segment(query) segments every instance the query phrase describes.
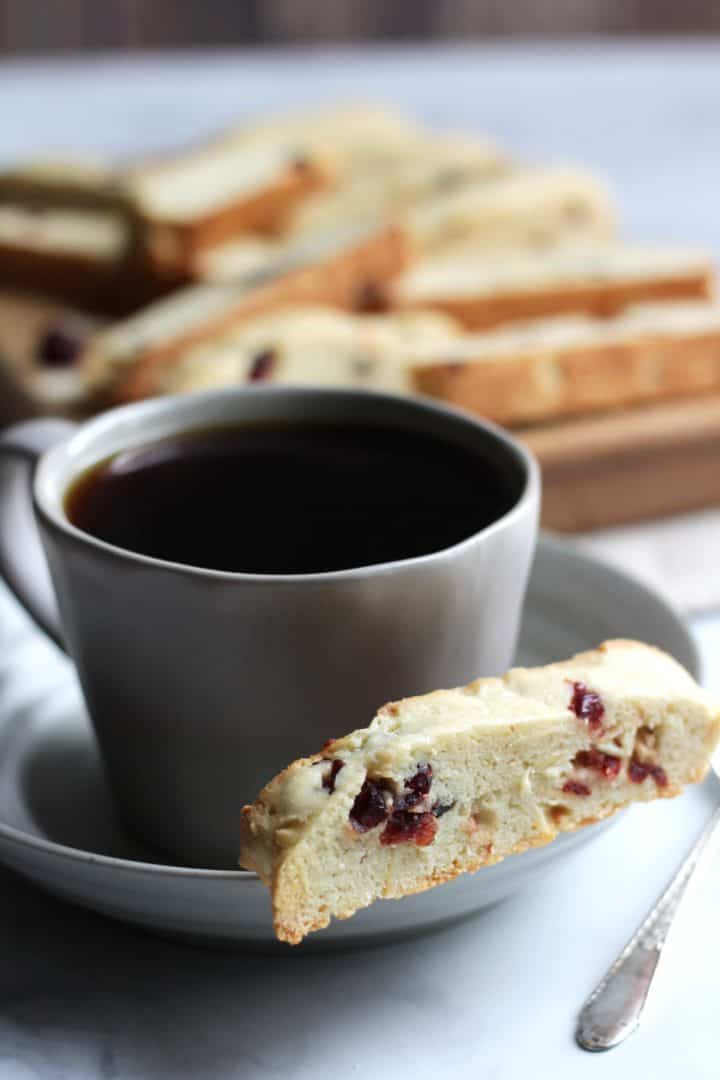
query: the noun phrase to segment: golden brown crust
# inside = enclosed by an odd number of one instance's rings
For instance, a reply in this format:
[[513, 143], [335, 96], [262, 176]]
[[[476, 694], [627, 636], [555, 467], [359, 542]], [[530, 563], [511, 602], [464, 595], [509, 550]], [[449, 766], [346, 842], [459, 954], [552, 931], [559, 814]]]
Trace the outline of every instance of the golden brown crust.
[[363, 291], [369, 285], [379, 288], [406, 267], [409, 259], [409, 247], [404, 231], [394, 226], [387, 226], [366, 239], [322, 261], [291, 271], [272, 281], [244, 294], [218, 314], [159, 348], [149, 350], [137, 357], [130, 368], [123, 370], [123, 378], [113, 389], [113, 400], [119, 402], [139, 400], [161, 390], [163, 372], [190, 346], [206, 340], [250, 318], [284, 305], [301, 304], [320, 304], [350, 310], [356, 308]]
[[252, 858], [252, 824], [257, 815], [263, 813], [267, 806], [271, 803], [274, 791], [283, 785], [296, 771], [320, 761], [329, 754], [329, 750], [314, 754], [305, 758], [297, 759], [270, 780], [260, 792], [253, 804], [243, 806], [241, 810], [240, 827], [240, 845], [242, 852], [241, 864], [244, 869], [252, 871], [259, 875], [266, 885], [270, 884], [263, 872], [263, 868]]
[[541, 347], [532, 355], [525, 353], [497, 358], [441, 362], [414, 366], [412, 376], [415, 386], [421, 392], [464, 407], [500, 423], [514, 425], [695, 393], [720, 387], [720, 330], [662, 338], [647, 333], [633, 341], [545, 351]]
[[150, 265], [158, 269], [169, 269], [192, 278], [198, 253], [247, 232], [275, 234], [283, 228], [291, 212], [299, 201], [307, 195], [324, 187], [329, 183], [328, 173], [313, 161], [289, 162], [285, 172], [265, 188], [251, 195], [245, 195], [234, 202], [220, 207], [196, 219], [176, 220], [155, 219], [148, 215], [141, 215], [146, 250]]
[[0, 284], [16, 289], [26, 289], [35, 294], [55, 297], [90, 311], [109, 315], [122, 316], [130, 314], [142, 305], [165, 295], [177, 285], [176, 281], [159, 277], [131, 260], [111, 261], [74, 252], [52, 251], [40, 251], [0, 241]]
[[[328, 185], [331, 179], [328, 170], [313, 160], [288, 161], [285, 171], [263, 189], [193, 219], [158, 219], [144, 212], [131, 191], [125, 189], [120, 176], [79, 185], [30, 172], [0, 174], [0, 201], [30, 208], [115, 213], [124, 221], [127, 232], [127, 248], [113, 265], [117, 278], [109, 288], [104, 287], [110, 268], [101, 260], [70, 253], [33, 251], [19, 245], [0, 244], [0, 264], [4, 281], [68, 298], [72, 302], [89, 304], [104, 310], [125, 313], [197, 278], [197, 254], [245, 232], [275, 233], [282, 229], [296, 204], [307, 195]], [[103, 298], [95, 304], [96, 293]]]
[[511, 321], [549, 317], [571, 313], [579, 313], [600, 317], [609, 317], [617, 314], [624, 308], [634, 303], [671, 300], [707, 300], [712, 296], [713, 274], [709, 265], [705, 270], [690, 272], [684, 276], [590, 283], [586, 284], [551, 286], [542, 289], [509, 291], [500, 293], [473, 296], [439, 297], [425, 296], [415, 299], [405, 299], [396, 293], [391, 295], [392, 306], [402, 309], [420, 308], [442, 311], [457, 319], [467, 330], [483, 331]]

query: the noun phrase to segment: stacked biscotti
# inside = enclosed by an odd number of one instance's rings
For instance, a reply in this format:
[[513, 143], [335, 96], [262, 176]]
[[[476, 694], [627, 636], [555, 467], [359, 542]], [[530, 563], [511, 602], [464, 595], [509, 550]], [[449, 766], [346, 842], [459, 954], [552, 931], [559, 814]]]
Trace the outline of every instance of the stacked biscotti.
[[349, 107], [258, 122], [175, 153], [120, 167], [81, 160], [33, 162], [0, 173], [0, 281], [47, 292], [112, 313], [130, 312], [161, 293], [198, 280], [234, 280], [248, 271], [270, 271], [303, 241], [330, 239], [350, 225], [370, 230], [383, 228], [399, 208], [421, 201], [437, 189], [446, 192], [510, 168], [495, 147], [478, 140], [429, 135], [405, 117], [388, 110]]
[[242, 233], [271, 234], [279, 229], [299, 198], [328, 182], [328, 172], [319, 162], [290, 144], [238, 145], [226, 138], [175, 156], [119, 170], [71, 163], [37, 163], [0, 175], [0, 279], [11, 284], [39, 287], [108, 312], [131, 311], [155, 296], [199, 277], [196, 264], [208, 248]]
[[[602, 183], [578, 167], [520, 163], [488, 140], [428, 131], [397, 111], [375, 107], [347, 106], [258, 121], [175, 154], [117, 169], [85, 163], [26, 166], [0, 176], [0, 280], [57, 296], [116, 319], [72, 335], [64, 379], [86, 410], [157, 394], [262, 380], [371, 387], [430, 395], [466, 407], [506, 424], [517, 425], [720, 388], [720, 337], [713, 297], [713, 265], [704, 253], [677, 246], [637, 245], [618, 238], [615, 209]], [[48, 351], [40, 347], [16, 367], [42, 407], [64, 408], [44, 392]], [[64, 335], [66, 328], [53, 322], [40, 337]]]
[[[450, 316], [423, 310], [364, 316], [311, 305], [283, 308], [228, 327], [225, 331], [190, 343], [178, 354], [166, 353], [137, 365], [130, 362], [122, 379], [118, 373], [124, 362], [120, 354], [109, 401], [127, 401], [168, 392], [185, 392], [260, 381], [293, 384], [345, 386], [425, 394], [462, 406], [505, 425], [520, 425], [620, 406], [634, 405], [720, 389], [720, 305], [699, 302], [633, 305], [614, 318], [601, 319], [573, 316], [514, 324], [483, 334], [469, 334]], [[108, 373], [107, 356], [101, 351], [96, 364], [99, 381]], [[88, 354], [88, 371], [92, 371], [93, 353]]]
[[[410, 393], [414, 390], [410, 367], [403, 362], [404, 355], [416, 348], [424, 349], [434, 342], [441, 350], [449, 339], [460, 333], [455, 320], [438, 312], [392, 312], [365, 316], [324, 306], [301, 305], [282, 308], [230, 327], [224, 333], [186, 348], [171, 364], [159, 363], [142, 371], [146, 393], [178, 393], [258, 382], [304, 385], [351, 387]], [[116, 395], [121, 392], [125, 401], [140, 397], [137, 371], [132, 379], [116, 385]]]
[[[255, 380], [368, 387], [427, 394], [467, 408], [507, 425], [520, 425], [563, 416], [720, 389], [720, 308], [710, 300], [711, 270], [705, 257], [682, 249], [598, 248], [591, 257], [571, 249], [553, 253], [555, 272], [538, 282], [545, 259], [539, 255], [518, 257], [514, 273], [512, 259], [490, 261], [475, 275], [472, 294], [447, 300], [440, 281], [421, 277], [421, 266], [393, 276], [396, 300], [381, 315], [337, 311], [322, 302], [320, 293], [300, 295], [281, 304], [250, 309], [248, 298], [230, 301], [219, 285], [165, 302], [162, 323], [153, 313], [125, 322], [96, 337], [85, 362], [87, 384], [115, 401], [134, 400], [153, 394], [240, 384]], [[437, 302], [420, 302], [411, 292], [424, 279]], [[378, 326], [410, 327], [415, 317], [415, 333], [378, 334]], [[217, 311], [197, 303], [203, 296], [217, 301]], [[544, 308], [555, 317], [528, 318]], [[169, 340], [153, 336], [160, 327], [171, 334]], [[256, 356], [272, 356], [272, 361], [255, 366]], [[251, 289], [252, 304], [265, 292]], [[473, 323], [491, 327], [483, 331], [471, 330]], [[275, 296], [278, 282], [265, 289]]]
[[296, 304], [323, 305], [329, 309], [361, 310], [373, 307], [376, 297], [382, 295], [388, 282], [404, 269], [408, 261], [408, 248], [403, 232], [390, 225], [368, 231], [347, 230], [328, 241], [301, 244], [273, 270], [234, 282], [222, 282], [197, 285], [181, 291], [92, 337], [85, 348], [83, 370], [88, 391], [98, 402], [138, 399], [160, 391], [165, 377], [193, 347], [221, 342], [228, 333], [258, 318]]
[[153, 287], [145, 275], [140, 252], [137, 222], [132, 205], [111, 170], [95, 162], [58, 162], [46, 161], [19, 167], [0, 174], [0, 284], [58, 298], [91, 309], [122, 314], [153, 294]]

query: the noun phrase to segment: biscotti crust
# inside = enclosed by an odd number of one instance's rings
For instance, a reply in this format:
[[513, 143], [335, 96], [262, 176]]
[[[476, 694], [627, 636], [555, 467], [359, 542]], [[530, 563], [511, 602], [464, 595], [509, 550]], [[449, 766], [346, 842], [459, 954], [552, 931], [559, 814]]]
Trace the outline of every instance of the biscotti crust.
[[[241, 293], [236, 301], [229, 301], [220, 313], [156, 347], [151, 346], [134, 357], [129, 367], [121, 372], [111, 391], [111, 398], [117, 402], [139, 400], [161, 390], [162, 370], [188, 347], [209, 339], [228, 328], [279, 307], [300, 304], [319, 304], [347, 310], [356, 310], [367, 290], [381, 293], [389, 281], [406, 267], [411, 253], [404, 230], [388, 225], [369, 237], [323, 260], [288, 272], [265, 284]], [[98, 339], [97, 347], [102, 354], [102, 340]]]
[[607, 343], [594, 347], [545, 350], [540, 346], [531, 356], [526, 351], [516, 356], [441, 361], [415, 366], [412, 371], [412, 382], [418, 391], [468, 409], [502, 424], [517, 425], [697, 393], [720, 388], [720, 334], [720, 330], [677, 337], [654, 337], [650, 331], [637, 341]]
[[307, 195], [326, 186], [329, 181], [328, 174], [314, 162], [289, 162], [285, 173], [264, 189], [194, 219], [179, 220], [158, 220], [140, 211], [145, 249], [151, 266], [160, 269], [168, 267], [177, 273], [184, 272], [189, 279], [193, 277], [197, 258], [205, 250], [244, 233], [276, 234], [282, 230], [296, 204]]
[[129, 315], [140, 306], [166, 295], [176, 283], [150, 273], [142, 266], [127, 260], [109, 262], [76, 252], [52, 251], [39, 251], [0, 242], [0, 284], [13, 289], [24, 289], [35, 295], [56, 297], [91, 312], [118, 317]]
[[391, 293], [390, 304], [401, 309], [419, 308], [442, 311], [457, 319], [466, 329], [478, 331], [491, 329], [505, 323], [572, 313], [579, 313], [600, 317], [611, 317], [633, 303], [672, 300], [700, 300], [712, 298], [713, 271], [709, 268], [678, 276], [586, 284], [551, 286], [546, 289], [518, 290], [478, 296], [423, 296], [416, 299], [405, 298], [396, 291]]

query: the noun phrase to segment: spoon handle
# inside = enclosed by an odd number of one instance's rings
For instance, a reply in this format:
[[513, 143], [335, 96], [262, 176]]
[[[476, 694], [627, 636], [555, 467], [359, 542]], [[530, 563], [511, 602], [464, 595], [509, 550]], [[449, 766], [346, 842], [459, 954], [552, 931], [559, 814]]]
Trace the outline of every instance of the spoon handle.
[[608, 1050], [618, 1045], [633, 1032], [638, 1025], [669, 932], [676, 913], [704, 856], [710, 847], [716, 832], [720, 831], [720, 806], [718, 806], [688, 855], [664, 892], [608, 971], [587, 999], [579, 1015], [575, 1036], [581, 1048], [591, 1051]]

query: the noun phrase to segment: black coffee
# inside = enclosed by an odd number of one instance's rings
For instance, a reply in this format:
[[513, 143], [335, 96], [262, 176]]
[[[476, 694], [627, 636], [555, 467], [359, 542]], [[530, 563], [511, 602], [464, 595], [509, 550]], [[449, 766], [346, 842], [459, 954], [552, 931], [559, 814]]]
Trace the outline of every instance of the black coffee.
[[430, 435], [367, 425], [297, 424], [220, 427], [185, 433], [119, 453], [97, 465], [77, 479], [66, 494], [66, 513], [78, 528], [116, 546], [150, 556], [203, 568], [250, 573], [291, 574], [340, 570], [423, 555], [451, 546], [501, 516], [516, 501], [523, 480], [510, 460], [502, 464], [486, 462], [477, 453]]

